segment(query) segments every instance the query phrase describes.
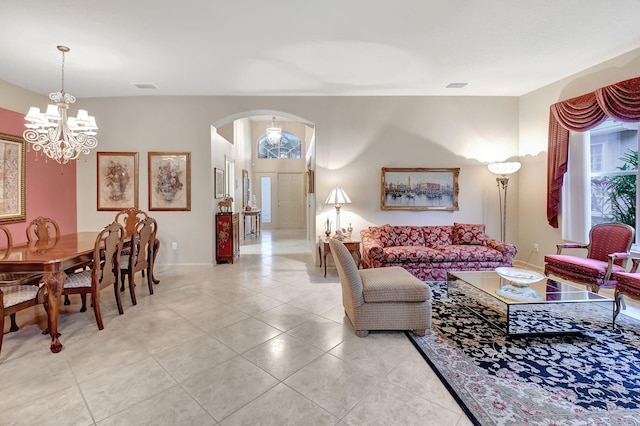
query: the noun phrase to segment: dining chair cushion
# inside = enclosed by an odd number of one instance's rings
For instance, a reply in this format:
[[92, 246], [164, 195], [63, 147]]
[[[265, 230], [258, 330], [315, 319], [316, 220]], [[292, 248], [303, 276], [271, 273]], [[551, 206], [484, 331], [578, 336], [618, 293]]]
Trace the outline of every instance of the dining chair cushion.
[[2, 287], [3, 299], [3, 303], [5, 309], [19, 304], [32, 299], [36, 298], [39, 290], [39, 287], [35, 285], [17, 285], [19, 286]]
[[92, 274], [92, 270], [84, 270], [84, 271], [73, 274], [68, 275], [64, 282], [64, 288], [78, 288], [91, 287]]
[[[577, 256], [565, 255], [559, 255], [546, 255], [545, 258], [547, 269], [552, 272], [559, 272], [563, 271], [566, 275], [570, 275], [574, 278], [592, 277], [600, 284], [604, 281], [609, 262], [590, 258], [582, 258]], [[625, 268], [619, 265], [612, 264], [612, 273], [620, 272], [624, 272]]]

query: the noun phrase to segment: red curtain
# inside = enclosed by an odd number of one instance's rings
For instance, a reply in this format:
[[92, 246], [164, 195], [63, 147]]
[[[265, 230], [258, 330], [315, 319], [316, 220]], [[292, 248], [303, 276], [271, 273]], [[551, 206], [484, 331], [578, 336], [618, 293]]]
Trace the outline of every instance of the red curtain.
[[580, 132], [592, 129], [610, 117], [620, 121], [633, 122], [640, 122], [640, 76], [619, 83], [601, 88], [591, 93], [551, 105], [550, 109], [547, 176], [547, 218], [550, 225], [554, 228], [558, 228], [558, 214], [564, 175], [567, 170], [569, 135], [569, 130]]

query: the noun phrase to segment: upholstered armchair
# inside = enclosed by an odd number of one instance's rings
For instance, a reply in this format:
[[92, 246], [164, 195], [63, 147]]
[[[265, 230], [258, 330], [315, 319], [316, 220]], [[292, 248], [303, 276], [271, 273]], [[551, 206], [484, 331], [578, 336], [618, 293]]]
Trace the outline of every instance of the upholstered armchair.
[[[545, 255], [545, 275], [549, 276], [551, 274], [573, 281], [588, 285], [590, 290], [597, 293], [601, 287], [612, 287], [616, 285], [615, 273], [625, 271], [625, 264], [630, 255], [629, 251], [634, 238], [634, 230], [631, 226], [620, 223], [608, 223], [594, 226], [590, 231], [588, 244], [580, 244], [574, 243], [558, 244], [556, 255]], [[575, 255], [562, 254], [563, 249], [587, 249], [586, 257]]]
[[347, 316], [353, 325], [356, 336], [365, 337], [370, 330], [413, 330], [414, 334], [422, 337], [431, 326], [431, 290], [429, 286], [401, 267], [389, 267], [360, 270], [348, 249], [338, 240], [330, 239], [329, 244], [341, 280], [343, 304]]

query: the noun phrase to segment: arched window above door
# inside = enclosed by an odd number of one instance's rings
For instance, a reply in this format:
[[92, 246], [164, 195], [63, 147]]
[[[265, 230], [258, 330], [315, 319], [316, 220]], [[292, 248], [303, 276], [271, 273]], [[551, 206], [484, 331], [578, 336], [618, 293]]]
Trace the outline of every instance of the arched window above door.
[[264, 159], [300, 159], [302, 151], [302, 142], [297, 136], [289, 132], [283, 130], [280, 140], [274, 144], [270, 142], [266, 134], [259, 138], [257, 144], [257, 158]]

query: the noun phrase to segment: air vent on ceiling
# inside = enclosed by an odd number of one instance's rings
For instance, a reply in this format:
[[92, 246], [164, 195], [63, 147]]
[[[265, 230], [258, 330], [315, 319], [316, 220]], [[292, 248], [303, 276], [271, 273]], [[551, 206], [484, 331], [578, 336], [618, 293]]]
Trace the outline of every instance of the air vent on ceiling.
[[158, 89], [158, 87], [153, 83], [130, 83], [134, 86], [139, 89]]
[[468, 85], [468, 83], [451, 83], [447, 85], [446, 88], [462, 88]]

